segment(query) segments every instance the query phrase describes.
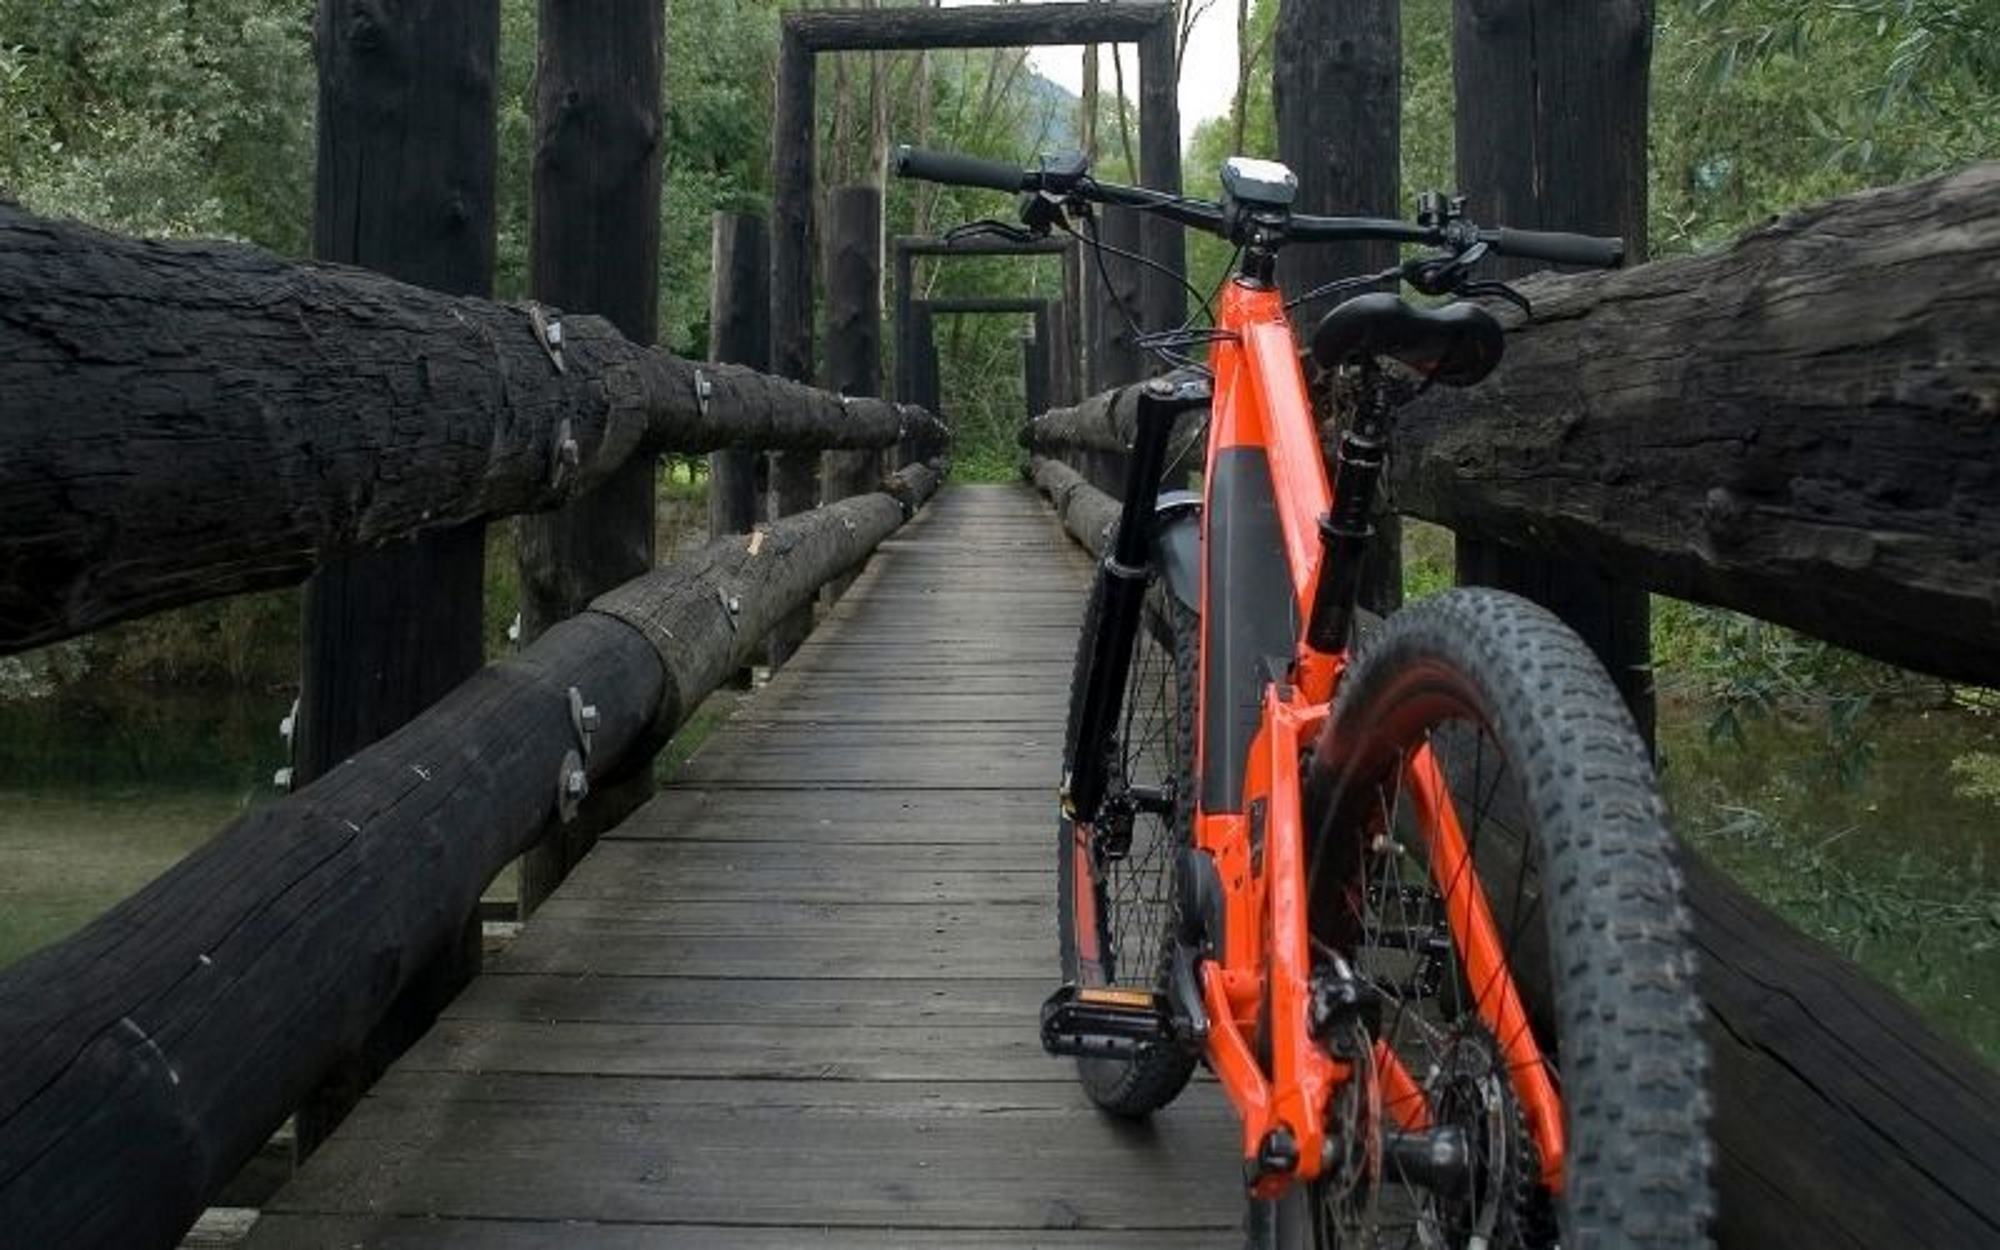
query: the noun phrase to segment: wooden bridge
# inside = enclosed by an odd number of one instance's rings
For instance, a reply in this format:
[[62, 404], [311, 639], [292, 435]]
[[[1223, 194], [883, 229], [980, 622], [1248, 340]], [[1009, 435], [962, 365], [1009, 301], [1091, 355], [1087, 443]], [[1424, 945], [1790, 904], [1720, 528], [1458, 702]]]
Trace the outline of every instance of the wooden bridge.
[[1041, 1055], [1034, 1023], [1054, 965], [1052, 776], [1066, 703], [1068, 658], [1089, 565], [1026, 487], [952, 486], [893, 540], [771, 684], [751, 697], [668, 788], [613, 831], [274, 1200], [256, 1226], [251, 1245], [1218, 1246], [1241, 1219], [1230, 1123], [1212, 1084], [1148, 1127], [1118, 1125], [1089, 1109], [1067, 1064]]
[[[322, 2], [318, 257], [348, 266], [297, 266], [245, 247], [138, 243], [0, 207], [0, 650], [9, 653], [175, 605], [310, 579], [294, 786], [80, 933], [0, 973], [0, 1247], [173, 1245], [207, 1205], [233, 1203], [288, 1121], [303, 1164], [257, 1192], [253, 1245], [1227, 1246], [1241, 1214], [1230, 1122], [1209, 1083], [1145, 1126], [1102, 1119], [1035, 1044], [1035, 1007], [1054, 976], [1052, 790], [1081, 588], [1114, 514], [1140, 358], [1129, 324], [1177, 325], [1181, 285], [1051, 243], [899, 237], [886, 267], [880, 188], [814, 188], [814, 58], [838, 50], [1136, 41], [1145, 182], [1179, 186], [1172, 5], [1144, 2], [788, 14], [780, 43], [772, 219], [718, 215], [709, 361], [655, 350], [661, 5], [543, 5], [532, 304], [492, 304], [494, 5], [452, 0], [366, 12]], [[1534, 594], [1580, 629], [1648, 715], [1647, 593], [1719, 603], [1955, 680], [2000, 684], [2000, 471], [1995, 471], [1992, 344], [2000, 341], [2000, 166], [1806, 209], [1718, 254], [1525, 285], [1540, 314], [1481, 388], [1426, 396], [1402, 417], [1391, 475], [1395, 507], [1458, 531], [1461, 576]], [[1689, 864], [1716, 1065], [1718, 1242], [1728, 1247], [1973, 1246], [2000, 1241], [2000, 1093], [1991, 1070], [1713, 873]], [[1460, 1], [1461, 175], [1523, 224], [1643, 236], [1644, 17], [1509, 23]], [[1353, 82], [1395, 81], [1388, 17], [1333, 55], [1329, 5], [1298, 0], [1323, 22], [1275, 45], [1284, 90], [1326, 106], [1280, 126], [1306, 209], [1395, 210], [1395, 134]], [[932, 319], [951, 311], [1027, 314], [1023, 485], [952, 484]], [[911, 267], [987, 253], [1060, 255], [1065, 298], [919, 299]], [[654, 461], [667, 453], [712, 455], [711, 538], [661, 562], [651, 548]], [[482, 526], [511, 516], [520, 542], [523, 647], [490, 666], [478, 651]], [[651, 759], [702, 702], [760, 657], [777, 670], [655, 795]], [[480, 892], [518, 858], [525, 927], [481, 969]], [[1178, 232], [1112, 213], [1103, 234], [1170, 277], [1185, 271]], [[1549, 115], [1523, 74], [1540, 66], [1573, 87]], [[815, 246], [823, 242], [827, 340], [814, 351]], [[1358, 253], [1286, 277], [1306, 284], [1380, 262]], [[1395, 606], [1394, 561], [1375, 571], [1373, 607]], [[379, 123], [385, 97], [414, 119], [407, 134]], [[881, 274], [896, 273], [886, 354]]]

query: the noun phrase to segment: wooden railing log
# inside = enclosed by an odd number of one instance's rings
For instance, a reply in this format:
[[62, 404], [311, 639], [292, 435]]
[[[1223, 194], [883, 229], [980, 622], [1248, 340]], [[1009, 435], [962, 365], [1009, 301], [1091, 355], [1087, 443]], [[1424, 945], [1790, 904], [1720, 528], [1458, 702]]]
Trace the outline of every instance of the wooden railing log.
[[[765, 627], [860, 561], [937, 486], [935, 469], [912, 465], [887, 489], [778, 522], [752, 535], [730, 535], [608, 594], [513, 657], [485, 668], [411, 723], [305, 789], [247, 813], [173, 868], [76, 934], [0, 971], [0, 1217], [8, 1245], [70, 1247], [172, 1245], [326, 1069], [358, 1044], [417, 969], [456, 935], [492, 875], [540, 835], [557, 808], [572, 751], [593, 782], [615, 774], [634, 745], [673, 728], [741, 663]], [[586, 739], [571, 716], [572, 688], [597, 712]]]
[[[1134, 386], [1123, 386], [1087, 397], [1070, 406], [1051, 409], [1023, 425], [1017, 437], [1021, 446], [1035, 453], [1048, 454], [1071, 450], [1109, 453], [1120, 457], [1128, 454], [1136, 436], [1139, 389]], [[1201, 419], [1198, 413], [1183, 416], [1177, 426], [1173, 446], [1177, 446]]]
[[2000, 685], [2000, 358], [2000, 307], [1990, 280], [2000, 268], [2000, 162], [1912, 184], [1868, 192], [1790, 213], [1717, 253], [1661, 261], [1624, 272], [1525, 281], [1537, 315], [1510, 334], [1506, 361], [1491, 379], [1466, 391], [1438, 387], [1398, 415], [1390, 480], [1397, 507], [1469, 534], [1581, 561], [1654, 591], [1740, 610], [1897, 664], [1956, 680]]
[[[1523, 549], [1576, 559], [1634, 585], [1759, 616], [1887, 661], [1952, 679], [2000, 685], [2000, 462], [1994, 455], [2000, 372], [1989, 346], [2000, 339], [2000, 310], [1983, 277], [2000, 266], [2000, 162], [1913, 184], [1864, 193], [1787, 215], [1722, 252], [1655, 262], [1623, 273], [1524, 279], [1537, 315], [1513, 326], [1505, 363], [1485, 384], [1461, 391], [1437, 386], [1398, 414], [1389, 484], [1399, 510]], [[1040, 416], [1021, 431], [1022, 445], [1041, 453], [1129, 448], [1135, 430], [1136, 392], [1113, 390]]]
[[1077, 470], [1057, 459], [1036, 456], [1031, 466], [1033, 484], [1046, 496], [1069, 534], [1094, 556], [1102, 556], [1119, 517], [1119, 501], [1095, 487]]
[[1721, 873], [1692, 858], [1686, 874], [1708, 1019], [1719, 1213], [1716, 1243], [1725, 1250], [1819, 1250], [1825, 1248], [1981, 1246], [2000, 1244], [2000, 1079], [1977, 1056], [1933, 1030], [1898, 996], [1752, 899]]
[[31, 647], [170, 606], [298, 581], [323, 557], [458, 521], [550, 508], [598, 484], [635, 454], [730, 447], [869, 448], [891, 445], [911, 431], [940, 432], [929, 414], [878, 399], [850, 400], [742, 367], [689, 361], [627, 341], [597, 317], [561, 316], [561, 368], [545, 349], [532, 309], [427, 292], [359, 269], [291, 263], [257, 249], [225, 243], [156, 243], [128, 239], [0, 208], [0, 452], [0, 653]]

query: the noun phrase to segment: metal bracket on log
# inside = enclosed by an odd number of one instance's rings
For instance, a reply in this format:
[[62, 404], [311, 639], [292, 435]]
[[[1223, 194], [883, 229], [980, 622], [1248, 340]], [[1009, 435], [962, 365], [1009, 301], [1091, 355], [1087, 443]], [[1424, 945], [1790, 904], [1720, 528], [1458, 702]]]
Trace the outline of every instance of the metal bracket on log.
[[548, 310], [538, 303], [530, 302], [526, 306], [536, 332], [537, 340], [559, 375], [566, 372], [562, 351], [563, 334], [560, 315], [550, 316]]
[[571, 721], [582, 757], [586, 760], [590, 757], [595, 732], [601, 720], [597, 706], [585, 702], [578, 687], [572, 686], [567, 689]]
[[574, 435], [572, 425], [567, 417], [560, 421], [552, 446], [550, 484], [552, 489], [560, 489], [567, 479], [570, 471], [580, 465], [580, 447]]

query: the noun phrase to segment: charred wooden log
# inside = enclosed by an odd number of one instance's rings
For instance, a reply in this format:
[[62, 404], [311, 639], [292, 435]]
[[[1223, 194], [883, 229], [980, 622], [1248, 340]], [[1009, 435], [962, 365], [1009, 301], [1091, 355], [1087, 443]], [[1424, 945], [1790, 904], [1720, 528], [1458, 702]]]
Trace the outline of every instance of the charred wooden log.
[[1938, 1247], [2000, 1244], [2000, 1079], [1977, 1057], [1927, 1026], [1906, 1003], [1847, 961], [1800, 933], [1705, 864], [1687, 864], [1688, 894], [1701, 961], [1700, 984], [1708, 1015], [1719, 1215], [1715, 1240], [1725, 1250], [1819, 1250], [1823, 1247]]
[[[633, 748], [674, 727], [738, 666], [767, 627], [862, 559], [937, 485], [935, 470], [911, 465], [887, 491], [852, 498], [747, 536], [733, 535], [599, 598], [588, 611], [555, 625], [518, 656], [486, 668], [403, 729], [297, 793], [246, 814], [205, 846], [77, 934], [0, 971], [0, 1223], [10, 1246], [172, 1245], [212, 1195], [262, 1144], [322, 1072], [356, 1047], [417, 970], [456, 936], [487, 882], [593, 783], [615, 774]], [[572, 691], [595, 712], [574, 713]]]
[[2000, 306], [1989, 277], [2000, 264], [2000, 163], [1851, 197], [1791, 213], [1718, 253], [1655, 263], [1621, 273], [1524, 282], [1536, 316], [1513, 330], [1502, 369], [1472, 390], [1436, 389], [1399, 415], [1390, 479], [1396, 506], [1463, 532], [1577, 560], [1651, 590], [1740, 610], [1894, 663], [1958, 680], [2000, 684], [2000, 358]]
[[[600, 319], [429, 293], [362, 270], [287, 262], [257, 249], [221, 243], [166, 244], [129, 240], [0, 206], [0, 465], [0, 652], [18, 650], [172, 605], [297, 581], [322, 558], [451, 522], [550, 508], [605, 480], [634, 454], [736, 447], [881, 447], [936, 424], [926, 413], [880, 400], [852, 400], [736, 366], [696, 363], [627, 341]], [[546, 345], [541, 325], [560, 325], [560, 352]]]
[[1032, 463], [1032, 482], [1049, 500], [1068, 533], [1094, 556], [1104, 556], [1120, 513], [1119, 501], [1093, 486], [1076, 470], [1059, 460], [1037, 456]]

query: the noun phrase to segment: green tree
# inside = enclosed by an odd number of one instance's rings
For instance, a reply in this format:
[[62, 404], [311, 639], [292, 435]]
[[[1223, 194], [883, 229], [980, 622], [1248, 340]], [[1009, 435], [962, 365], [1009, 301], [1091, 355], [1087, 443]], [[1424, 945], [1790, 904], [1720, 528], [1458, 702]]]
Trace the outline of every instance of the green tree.
[[310, 0], [66, 0], [0, 0], [0, 183], [34, 209], [138, 233], [219, 235], [247, 239], [290, 254], [302, 254], [308, 241], [314, 90], [310, 59]]

